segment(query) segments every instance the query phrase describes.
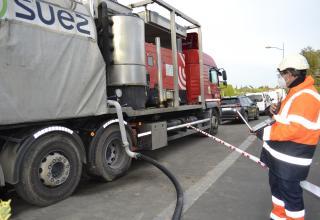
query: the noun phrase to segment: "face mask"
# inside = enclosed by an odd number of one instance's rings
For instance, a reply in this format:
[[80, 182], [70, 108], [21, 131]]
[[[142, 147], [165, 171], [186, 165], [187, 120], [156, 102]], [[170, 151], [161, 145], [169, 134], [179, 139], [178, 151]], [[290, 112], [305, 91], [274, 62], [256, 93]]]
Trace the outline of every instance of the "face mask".
[[287, 88], [286, 82], [284, 78], [280, 75], [278, 77], [278, 84], [280, 88]]

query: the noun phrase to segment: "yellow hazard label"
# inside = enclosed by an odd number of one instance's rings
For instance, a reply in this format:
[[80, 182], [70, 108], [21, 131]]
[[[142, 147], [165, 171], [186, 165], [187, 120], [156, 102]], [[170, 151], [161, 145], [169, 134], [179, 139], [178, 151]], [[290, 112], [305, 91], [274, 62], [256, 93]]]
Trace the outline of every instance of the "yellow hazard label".
[[0, 200], [0, 220], [8, 220], [10, 218], [11, 214], [11, 205], [10, 207], [11, 200], [7, 201], [4, 201]]

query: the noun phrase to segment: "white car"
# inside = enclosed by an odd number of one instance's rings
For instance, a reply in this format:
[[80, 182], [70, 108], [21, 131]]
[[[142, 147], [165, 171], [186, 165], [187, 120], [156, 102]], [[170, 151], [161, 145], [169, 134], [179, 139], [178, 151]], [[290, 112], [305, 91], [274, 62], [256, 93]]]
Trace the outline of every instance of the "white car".
[[280, 101], [281, 101], [286, 97], [286, 93], [284, 89], [275, 89], [277, 90], [268, 91], [268, 95], [270, 96], [272, 103], [276, 104]]
[[260, 114], [264, 114], [266, 110], [271, 104], [272, 103], [270, 98], [268, 94], [266, 93], [262, 93], [263, 92], [259, 93], [247, 93], [246, 96], [247, 96], [253, 101], [256, 103], [259, 109]]

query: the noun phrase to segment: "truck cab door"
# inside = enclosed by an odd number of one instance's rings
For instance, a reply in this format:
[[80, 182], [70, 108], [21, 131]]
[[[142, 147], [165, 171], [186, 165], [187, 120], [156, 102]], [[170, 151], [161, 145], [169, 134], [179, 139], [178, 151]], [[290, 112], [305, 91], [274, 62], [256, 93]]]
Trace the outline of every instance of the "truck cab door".
[[210, 92], [209, 94], [211, 99], [216, 99], [221, 98], [219, 88], [218, 89], [219, 83], [218, 72], [216, 68], [213, 67], [209, 69], [209, 88]]

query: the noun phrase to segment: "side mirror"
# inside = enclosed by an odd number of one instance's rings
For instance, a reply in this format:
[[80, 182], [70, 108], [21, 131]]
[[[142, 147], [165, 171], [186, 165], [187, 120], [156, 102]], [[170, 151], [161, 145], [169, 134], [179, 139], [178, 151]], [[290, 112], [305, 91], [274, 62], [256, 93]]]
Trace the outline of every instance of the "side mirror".
[[223, 70], [222, 73], [222, 77], [225, 82], [227, 79], [227, 75], [225, 70]]

